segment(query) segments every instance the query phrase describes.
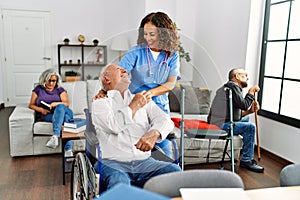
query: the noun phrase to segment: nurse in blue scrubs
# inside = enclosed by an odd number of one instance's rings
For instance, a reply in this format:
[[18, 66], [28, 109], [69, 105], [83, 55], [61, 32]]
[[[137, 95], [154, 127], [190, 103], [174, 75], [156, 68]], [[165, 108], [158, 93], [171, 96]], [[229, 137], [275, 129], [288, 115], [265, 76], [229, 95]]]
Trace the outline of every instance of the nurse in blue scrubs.
[[137, 45], [129, 50], [129, 51], [118, 64], [127, 70], [127, 71], [131, 76], [131, 83], [129, 88], [132, 93], [136, 93], [144, 90], [151, 92], [153, 101], [165, 112], [168, 114], [170, 113], [168, 97], [168, 92], [174, 88], [176, 81], [180, 76], [179, 67], [180, 68], [178, 51], [179, 39], [176, 27], [170, 18], [165, 13], [159, 12], [151, 13], [144, 17], [140, 24]]

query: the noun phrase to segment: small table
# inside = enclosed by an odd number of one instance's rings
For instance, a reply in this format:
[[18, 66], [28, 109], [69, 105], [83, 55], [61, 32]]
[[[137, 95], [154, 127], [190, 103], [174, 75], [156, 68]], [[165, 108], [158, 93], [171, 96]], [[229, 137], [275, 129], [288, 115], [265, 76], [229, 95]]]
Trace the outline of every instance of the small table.
[[63, 128], [62, 130], [62, 134], [61, 139], [62, 143], [61, 148], [62, 148], [61, 150], [62, 164], [63, 180], [63, 185], [65, 185], [65, 173], [70, 173], [65, 171], [65, 160], [66, 162], [64, 151], [64, 147], [67, 142], [67, 141], [72, 140], [76, 140], [85, 139], [85, 132], [83, 131], [79, 133], [72, 133], [63, 131]]

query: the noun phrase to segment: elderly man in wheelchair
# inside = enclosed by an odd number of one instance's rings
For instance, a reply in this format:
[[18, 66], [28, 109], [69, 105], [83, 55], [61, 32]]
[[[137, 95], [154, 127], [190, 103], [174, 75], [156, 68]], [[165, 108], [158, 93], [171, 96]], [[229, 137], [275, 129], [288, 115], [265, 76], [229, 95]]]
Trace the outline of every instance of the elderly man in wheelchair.
[[164, 140], [173, 129], [174, 125], [169, 116], [164, 113], [151, 99], [150, 95], [144, 91], [133, 95], [128, 89], [130, 81], [126, 70], [119, 66], [115, 65], [109, 65], [102, 70], [101, 79], [104, 88], [107, 92], [107, 97], [94, 100], [92, 104], [92, 120], [101, 148], [101, 162], [98, 161], [95, 166], [96, 171], [101, 170], [101, 183], [108, 189], [119, 183], [131, 184], [137, 186], [142, 187], [146, 181], [155, 176], [170, 172], [181, 171], [181, 168], [175, 163], [157, 160], [151, 157], [151, 152], [156, 142]]

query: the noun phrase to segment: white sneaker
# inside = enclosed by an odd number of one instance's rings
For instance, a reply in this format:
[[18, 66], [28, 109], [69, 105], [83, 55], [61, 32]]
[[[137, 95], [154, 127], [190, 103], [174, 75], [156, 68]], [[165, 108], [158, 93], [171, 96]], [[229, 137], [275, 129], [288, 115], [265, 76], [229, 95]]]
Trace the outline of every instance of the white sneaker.
[[68, 150], [66, 150], [65, 153], [65, 157], [72, 157], [73, 155], [72, 149]]
[[57, 148], [58, 144], [58, 137], [55, 135], [51, 136], [51, 137], [47, 143], [46, 146], [50, 148], [54, 148], [53, 149]]
[[65, 157], [67, 162], [72, 162], [74, 159], [72, 149], [68, 150], [66, 150], [64, 154]]

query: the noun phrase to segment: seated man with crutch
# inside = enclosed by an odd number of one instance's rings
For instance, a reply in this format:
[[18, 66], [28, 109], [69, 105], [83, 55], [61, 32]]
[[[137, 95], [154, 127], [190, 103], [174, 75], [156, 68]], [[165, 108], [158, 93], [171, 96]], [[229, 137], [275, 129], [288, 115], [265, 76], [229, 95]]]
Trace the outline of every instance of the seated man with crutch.
[[98, 136], [102, 152], [102, 172], [104, 185], [109, 188], [119, 183], [131, 184], [142, 187], [145, 182], [151, 178], [158, 175], [171, 172], [181, 171], [180, 167], [173, 163], [155, 160], [151, 156], [151, 150], [157, 142], [164, 140], [173, 129], [174, 125], [169, 116], [164, 113], [155, 103], [151, 101], [151, 95], [144, 91], [134, 95], [127, 89], [130, 83], [130, 79], [125, 69], [117, 65], [112, 64], [105, 67], [101, 76], [103, 87], [107, 92], [107, 97], [94, 100], [92, 104], [92, 120]]
[[248, 76], [244, 69], [231, 69], [228, 76], [229, 81], [216, 91], [216, 95], [212, 103], [210, 111], [208, 117], [208, 123], [214, 124], [218, 126], [224, 130], [228, 131], [230, 124], [230, 112], [228, 104], [228, 97], [226, 94], [226, 89], [228, 88], [232, 90], [232, 95], [233, 119], [234, 123], [233, 132], [234, 135], [243, 135], [243, 142], [242, 157], [240, 163], [240, 167], [248, 169], [252, 171], [261, 173], [265, 170], [263, 167], [258, 165], [254, 158], [254, 150], [256, 127], [253, 123], [249, 122], [249, 114], [253, 113], [259, 109], [259, 105], [257, 101], [255, 101], [254, 94], [261, 89], [257, 86], [253, 86], [249, 89], [247, 94], [243, 98], [242, 89], [248, 87]]

